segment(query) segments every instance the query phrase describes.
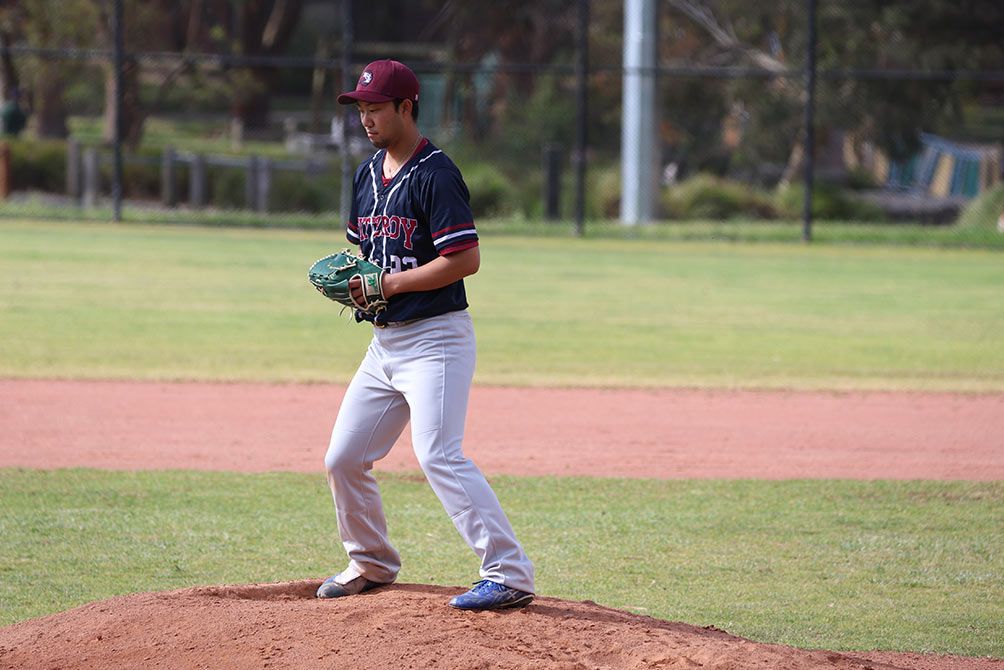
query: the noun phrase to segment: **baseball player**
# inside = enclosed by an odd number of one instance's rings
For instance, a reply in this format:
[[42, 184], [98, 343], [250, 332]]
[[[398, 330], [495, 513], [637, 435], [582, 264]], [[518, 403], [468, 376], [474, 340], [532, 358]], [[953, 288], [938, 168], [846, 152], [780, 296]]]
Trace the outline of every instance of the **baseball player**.
[[[356, 310], [356, 319], [373, 322], [373, 338], [340, 406], [324, 461], [335, 504], [340, 537], [350, 560], [346, 569], [326, 580], [317, 591], [318, 598], [334, 598], [357, 594], [395, 581], [401, 566], [400, 555], [389, 542], [378, 484], [370, 472], [375, 462], [387, 455], [410, 419], [414, 450], [428, 481], [459, 532], [480, 559], [480, 580], [467, 592], [448, 602], [454, 608], [478, 610], [525, 606], [534, 598], [534, 570], [490, 485], [475, 464], [461, 453], [465, 418], [477, 351], [463, 279], [480, 269], [479, 240], [469, 206], [469, 192], [455, 163], [420, 134], [417, 125], [419, 85], [416, 75], [399, 61], [379, 60], [365, 67], [355, 90], [338, 96], [340, 104], [356, 104], [368, 138], [378, 150], [356, 170], [347, 236], [365, 258], [387, 270], [380, 280], [386, 308], [376, 314]], [[362, 288], [357, 280], [349, 289], [362, 300]]]

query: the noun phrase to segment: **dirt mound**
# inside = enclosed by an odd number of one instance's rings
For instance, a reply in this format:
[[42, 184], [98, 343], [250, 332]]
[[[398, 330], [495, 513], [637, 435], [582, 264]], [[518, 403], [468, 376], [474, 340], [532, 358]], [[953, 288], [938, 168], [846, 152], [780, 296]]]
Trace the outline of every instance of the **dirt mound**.
[[463, 588], [400, 583], [351, 598], [321, 602], [313, 597], [320, 579], [269, 584], [208, 587], [121, 596], [0, 628], [0, 668], [50, 670], [131, 668], [224, 669], [294, 668], [304, 670], [340, 668], [561, 669], [703, 668], [729, 670], [742, 668], [801, 669], [912, 669], [1003, 670], [1004, 661], [888, 654], [844, 654], [757, 643], [714, 629], [664, 621], [584, 602], [541, 597], [525, 609], [482, 613], [453, 611], [445, 603]]

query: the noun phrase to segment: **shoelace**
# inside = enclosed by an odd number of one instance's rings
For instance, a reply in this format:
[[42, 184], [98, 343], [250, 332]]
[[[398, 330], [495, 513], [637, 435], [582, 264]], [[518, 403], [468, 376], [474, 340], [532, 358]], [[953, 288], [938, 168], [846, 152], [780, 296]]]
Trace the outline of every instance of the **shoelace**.
[[482, 595], [490, 593], [494, 591], [501, 591], [505, 589], [505, 586], [489, 580], [483, 580], [474, 583], [474, 587], [472, 590], [477, 593]]

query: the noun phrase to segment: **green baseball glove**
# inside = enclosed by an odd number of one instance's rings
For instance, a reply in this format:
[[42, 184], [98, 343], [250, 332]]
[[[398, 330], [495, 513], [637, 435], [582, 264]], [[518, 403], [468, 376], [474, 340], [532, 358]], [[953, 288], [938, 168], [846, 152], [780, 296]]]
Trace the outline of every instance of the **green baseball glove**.
[[[386, 308], [387, 302], [382, 291], [382, 277], [385, 270], [371, 262], [355, 255], [348, 248], [320, 259], [311, 266], [308, 275], [309, 280], [322, 295], [340, 304], [373, 314], [377, 313]], [[360, 277], [363, 295], [363, 303], [357, 302], [353, 297], [349, 287], [349, 281], [356, 277]]]

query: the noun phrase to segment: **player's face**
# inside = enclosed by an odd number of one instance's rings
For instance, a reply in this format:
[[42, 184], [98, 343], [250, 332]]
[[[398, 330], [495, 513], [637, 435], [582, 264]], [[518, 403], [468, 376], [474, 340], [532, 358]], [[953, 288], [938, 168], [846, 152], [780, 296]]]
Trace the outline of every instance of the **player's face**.
[[385, 149], [394, 145], [403, 136], [404, 122], [404, 112], [405, 104], [396, 110], [392, 102], [369, 103], [360, 101], [357, 105], [361, 122], [371, 143], [378, 149]]

